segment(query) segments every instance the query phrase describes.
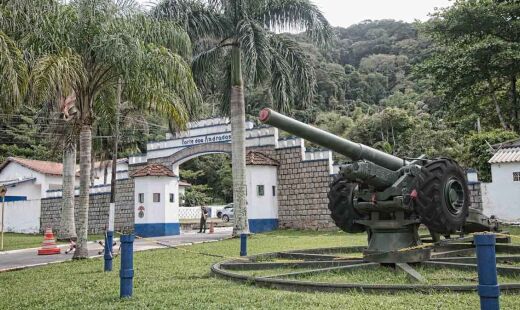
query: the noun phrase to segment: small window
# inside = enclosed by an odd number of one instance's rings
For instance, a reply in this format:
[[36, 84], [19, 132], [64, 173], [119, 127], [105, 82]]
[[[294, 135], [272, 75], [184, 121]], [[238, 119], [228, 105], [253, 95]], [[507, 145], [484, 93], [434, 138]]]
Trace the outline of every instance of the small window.
[[520, 182], [520, 172], [513, 172], [513, 181], [516, 182]]
[[153, 196], [153, 202], [160, 202], [160, 193], [154, 193]]
[[264, 185], [257, 185], [257, 195], [260, 196], [264, 196]]
[[139, 203], [144, 203], [144, 193], [139, 193], [138, 195], [138, 199]]
[[173, 193], [170, 193], [170, 197], [169, 195], [170, 199], [169, 198], [171, 204], [172, 203], [175, 201], [175, 197]]
[[272, 186], [272, 195], [273, 197], [276, 196], [276, 186]]

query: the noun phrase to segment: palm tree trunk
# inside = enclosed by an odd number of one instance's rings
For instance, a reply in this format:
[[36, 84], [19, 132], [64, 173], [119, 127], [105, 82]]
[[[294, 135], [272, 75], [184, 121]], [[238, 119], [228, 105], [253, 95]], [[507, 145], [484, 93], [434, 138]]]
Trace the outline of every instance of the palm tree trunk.
[[92, 137], [91, 126], [83, 123], [80, 133], [80, 190], [77, 225], [77, 239], [76, 250], [74, 254], [74, 259], [88, 258], [88, 249], [87, 245], [88, 233], [88, 220], [89, 198], [91, 167], [91, 159]]
[[245, 144], [245, 104], [243, 82], [241, 70], [241, 60], [240, 49], [237, 45], [232, 48], [231, 72], [232, 88], [231, 87], [230, 110], [232, 138], [232, 165], [233, 187], [233, 197], [235, 218], [234, 220], [233, 235], [237, 235], [249, 232], [247, 215], [246, 194], [246, 170], [245, 153], [246, 149]]
[[75, 181], [76, 159], [76, 141], [68, 141], [64, 143], [63, 164], [62, 203], [60, 222], [60, 228], [58, 234], [58, 240], [74, 240], [77, 238], [75, 225], [74, 208]]

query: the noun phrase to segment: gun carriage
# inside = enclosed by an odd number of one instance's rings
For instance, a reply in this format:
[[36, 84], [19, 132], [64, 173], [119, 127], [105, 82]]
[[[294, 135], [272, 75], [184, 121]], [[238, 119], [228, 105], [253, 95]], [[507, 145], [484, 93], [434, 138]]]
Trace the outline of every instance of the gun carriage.
[[331, 216], [337, 226], [346, 232], [355, 233], [367, 231], [368, 237], [368, 247], [365, 251], [365, 260], [381, 262], [416, 262], [430, 259], [430, 253], [428, 249], [398, 253], [397, 250], [419, 246], [421, 242], [418, 231], [420, 224], [424, 224], [429, 230], [435, 242], [442, 235], [448, 236], [453, 233], [466, 233], [497, 230], [497, 222], [484, 216], [480, 211], [470, 207], [470, 196], [464, 170], [454, 160], [447, 158], [427, 159], [424, 155], [414, 159], [400, 158], [373, 148], [337, 136], [288, 117], [269, 109], [263, 109], [260, 113], [260, 121], [302, 138], [350, 158], [352, 163], [342, 166], [331, 184], [328, 196]]

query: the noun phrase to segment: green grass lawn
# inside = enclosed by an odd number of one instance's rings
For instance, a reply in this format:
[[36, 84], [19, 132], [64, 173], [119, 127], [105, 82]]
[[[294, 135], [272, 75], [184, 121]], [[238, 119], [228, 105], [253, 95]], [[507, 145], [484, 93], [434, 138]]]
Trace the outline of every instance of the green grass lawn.
[[[476, 293], [420, 293], [404, 292], [392, 294], [385, 294], [350, 292], [344, 293], [294, 292], [256, 287], [250, 284], [238, 283], [215, 277], [210, 273], [210, 265], [222, 259], [189, 253], [173, 249], [163, 249], [136, 253], [134, 263], [135, 273], [134, 294], [131, 299], [119, 300], [119, 256], [114, 261], [114, 272], [104, 274], [102, 259], [71, 262], [0, 274], [0, 309], [182, 309], [379, 309], [479, 309], [479, 298]], [[295, 249], [356, 245], [366, 244], [365, 234], [350, 235], [339, 232], [278, 231], [254, 236], [249, 241], [249, 254]], [[239, 239], [233, 239], [220, 242], [195, 245], [186, 249], [236, 257], [239, 251]], [[500, 298], [502, 309], [518, 309], [520, 302], [520, 296], [512, 294], [503, 294]]]
[[[40, 247], [44, 238], [43, 234], [31, 234], [9, 233], [4, 233], [4, 251], [14, 250], [16, 249], [33, 248]], [[97, 240], [101, 240], [105, 237], [102, 235], [89, 235], [88, 239], [92, 241]]]

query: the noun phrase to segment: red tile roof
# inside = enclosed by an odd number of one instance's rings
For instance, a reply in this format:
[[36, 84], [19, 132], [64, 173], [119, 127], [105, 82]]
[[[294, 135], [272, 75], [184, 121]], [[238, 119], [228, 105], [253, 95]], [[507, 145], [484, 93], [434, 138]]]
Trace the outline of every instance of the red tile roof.
[[14, 162], [27, 168], [32, 170], [43, 174], [48, 175], [62, 176], [63, 172], [63, 167], [62, 163], [53, 162], [28, 159], [16, 157], [8, 157], [6, 161], [0, 165], [0, 171], [2, 171], [10, 162]]
[[176, 176], [172, 170], [163, 165], [159, 164], [149, 164], [139, 169], [132, 174], [132, 177], [157, 176], [163, 176], [174, 177]]
[[279, 166], [279, 162], [275, 160], [262, 153], [253, 151], [249, 151], [246, 155], [246, 165], [254, 165], [275, 166]]

